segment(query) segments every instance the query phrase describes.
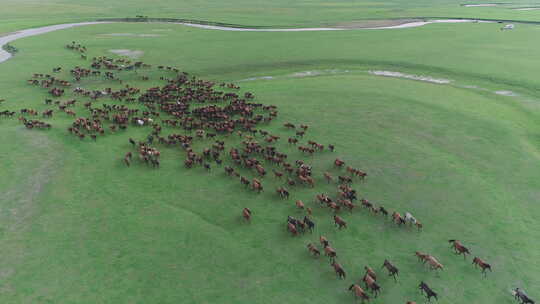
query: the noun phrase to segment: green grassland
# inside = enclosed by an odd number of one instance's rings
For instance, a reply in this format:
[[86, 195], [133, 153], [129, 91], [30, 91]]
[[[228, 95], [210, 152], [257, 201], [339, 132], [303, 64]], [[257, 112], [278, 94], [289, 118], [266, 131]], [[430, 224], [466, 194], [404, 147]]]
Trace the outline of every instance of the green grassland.
[[[150, 130], [136, 127], [83, 143], [65, 131], [73, 119], [56, 112], [51, 131], [27, 130], [14, 119], [0, 119], [0, 153], [2, 157], [0, 227], [0, 300], [4, 303], [354, 303], [346, 288], [361, 277], [364, 264], [378, 268], [387, 257], [401, 269], [398, 284], [381, 275], [382, 295], [372, 303], [424, 302], [416, 287], [421, 279], [427, 281], [439, 294], [439, 303], [514, 303], [509, 289], [522, 285], [534, 299], [540, 296], [533, 288], [540, 285], [538, 201], [540, 185], [540, 119], [536, 53], [540, 27], [524, 25], [511, 32], [500, 32], [497, 24], [440, 24], [406, 30], [281, 33], [240, 33], [203, 30], [168, 24], [116, 24], [81, 27], [18, 40], [11, 44], [20, 50], [12, 59], [0, 64], [0, 97], [6, 99], [0, 110], [28, 107], [44, 110], [47, 93], [24, 82], [35, 72], [48, 72], [55, 66], [69, 67], [88, 64], [62, 46], [75, 39], [88, 47], [90, 56], [106, 55], [110, 49], [133, 49], [145, 51], [141, 59], [148, 63], [172, 65], [203, 78], [219, 81], [235, 81], [258, 76], [272, 76], [276, 79], [238, 82], [244, 90], [255, 92], [257, 102], [279, 106], [280, 118], [263, 129], [288, 137], [282, 123], [289, 121], [311, 125], [305, 140], [336, 144], [337, 152], [316, 154], [313, 159], [317, 188], [295, 187], [290, 200], [279, 200], [273, 190], [280, 184], [270, 176], [264, 178], [265, 192], [259, 195], [248, 191], [216, 167], [209, 174], [201, 168], [184, 169], [182, 150], [162, 148], [162, 166], [156, 171], [136, 162], [127, 169], [120, 160], [130, 148], [128, 137], [143, 139]], [[335, 230], [329, 210], [317, 208], [312, 199], [317, 192], [335, 193], [336, 186], [324, 183], [322, 172], [340, 173], [331, 166], [336, 156], [370, 174], [365, 183], [355, 185], [361, 196], [400, 212], [410, 211], [425, 224], [424, 232], [397, 228], [387, 220], [370, 215], [364, 210], [342, 216], [349, 222], [349, 230]], [[190, 17], [246, 24], [304, 24], [351, 19], [354, 13], [341, 2], [332, 3], [337, 13], [329, 20], [321, 18], [323, 2], [296, 2], [290, 5], [315, 7], [313, 15], [297, 19], [295, 9], [260, 19], [235, 7], [217, 19], [217, 8], [201, 13], [208, 3], [186, 9]], [[348, 275], [347, 281], [337, 280], [326, 258], [312, 259], [304, 246], [321, 234], [329, 237]], [[295, 239], [285, 232], [286, 215], [302, 215], [293, 205], [300, 198], [313, 207], [317, 231]], [[478, 270], [450, 251], [447, 239], [461, 239], [472, 251], [492, 264], [494, 271], [484, 279]], [[366, 72], [377, 69], [452, 79], [449, 85], [374, 76]], [[413, 257], [416, 250], [432, 253], [446, 266], [444, 271], [435, 275]], [[132, 75], [125, 75], [126, 82], [143, 87], [157, 85], [163, 72], [149, 71], [151, 82], [142, 82]], [[111, 15], [106, 5], [80, 8], [82, 18]], [[337, 70], [342, 72], [310, 77], [292, 77], [293, 72]], [[308, 158], [282, 142], [279, 146], [292, 160]], [[239, 215], [244, 206], [255, 211], [252, 224], [244, 224]], [[110, 37], [107, 33], [161, 34], [157, 37]], [[403, 14], [422, 12], [419, 2], [403, 8]], [[107, 82], [84, 80], [83, 87], [106, 87]], [[157, 12], [173, 4], [160, 0], [153, 9]], [[500, 96], [492, 92], [503, 90], [516, 92], [518, 96]], [[21, 24], [37, 25], [18, 12]], [[50, 21], [70, 19], [67, 10]], [[381, 16], [396, 16], [390, 7]], [[126, 6], [125, 15], [140, 13]], [[280, 7], [278, 2], [263, 2], [270, 6]], [[241, 140], [227, 139], [228, 146]], [[265, 7], [252, 1], [251, 7]], [[208, 142], [196, 146], [200, 151]], [[76, 113], [84, 113], [80, 104]]]
[[466, 7], [461, 5], [468, 3], [493, 3], [489, 1], [476, 1], [442, 0], [434, 1], [424, 0], [402, 1], [355, 1], [335, 0], [331, 1], [313, 0], [300, 0], [294, 1], [276, 0], [272, 1], [252, 0], [219, 1], [213, 0], [157, 0], [149, 2], [145, 0], [116, 1], [94, 0], [85, 1], [73, 0], [3, 0], [0, 12], [0, 32], [7, 32], [25, 28], [58, 23], [89, 21], [106, 17], [132, 17], [139, 15], [154, 17], [183, 18], [247, 25], [286, 26], [315, 26], [370, 19], [425, 17], [495, 18], [534, 21], [540, 21], [537, 11], [516, 11], [512, 8], [535, 7], [540, 4], [523, 0], [513, 0], [496, 7]]

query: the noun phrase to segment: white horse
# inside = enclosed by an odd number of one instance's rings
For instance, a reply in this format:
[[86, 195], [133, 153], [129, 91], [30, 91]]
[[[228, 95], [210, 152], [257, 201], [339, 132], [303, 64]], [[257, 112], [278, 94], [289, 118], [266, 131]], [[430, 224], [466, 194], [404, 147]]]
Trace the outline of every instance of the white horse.
[[412, 224], [416, 224], [417, 222], [416, 218], [411, 214], [411, 213], [407, 212], [405, 214], [405, 219], [406, 221], [411, 223]]

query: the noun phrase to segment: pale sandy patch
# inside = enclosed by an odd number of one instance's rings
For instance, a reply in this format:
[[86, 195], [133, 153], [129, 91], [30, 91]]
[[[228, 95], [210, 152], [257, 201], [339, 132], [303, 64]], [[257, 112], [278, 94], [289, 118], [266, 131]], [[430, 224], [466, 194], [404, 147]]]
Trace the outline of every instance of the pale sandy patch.
[[438, 84], [448, 84], [452, 81], [448, 79], [440, 79], [427, 76], [408, 74], [392, 71], [371, 71], [370, 69], [369, 73], [373, 75], [388, 77], [402, 78], [426, 82]]

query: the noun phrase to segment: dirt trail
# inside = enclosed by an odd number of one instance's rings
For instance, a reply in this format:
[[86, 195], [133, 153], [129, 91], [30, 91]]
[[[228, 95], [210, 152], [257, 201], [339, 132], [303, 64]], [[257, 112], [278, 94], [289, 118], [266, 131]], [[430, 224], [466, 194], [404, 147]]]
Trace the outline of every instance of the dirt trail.
[[5, 35], [0, 37], [0, 59], [0, 63], [7, 60], [11, 57], [10, 53], [2, 49], [1, 48], [6, 44], [13, 41], [18, 39], [42, 34], [63, 29], [81, 26], [97, 24], [101, 24], [112, 23], [110, 22], [80, 22], [82, 23], [77, 23], [61, 24], [30, 29], [23, 30], [11, 33]]

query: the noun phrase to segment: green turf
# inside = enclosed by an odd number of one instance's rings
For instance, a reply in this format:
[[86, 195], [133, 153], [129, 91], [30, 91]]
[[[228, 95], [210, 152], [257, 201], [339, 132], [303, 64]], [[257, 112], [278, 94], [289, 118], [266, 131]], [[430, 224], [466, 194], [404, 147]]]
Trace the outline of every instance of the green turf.
[[496, 7], [465, 7], [461, 4], [472, 3], [487, 3], [480, 1], [441, 0], [435, 1], [423, 0], [401, 1], [357, 1], [335, 0], [331, 1], [307, 0], [287, 1], [283, 0], [265, 1], [240, 0], [228, 1], [204, 0], [157, 0], [149, 2], [145, 0], [132, 0], [128, 3], [121, 1], [89, 0], [90, 1], [72, 0], [4, 0], [0, 12], [0, 33], [31, 27], [60, 23], [73, 22], [108, 17], [134, 17], [138, 15], [154, 17], [183, 18], [248, 25], [283, 26], [315, 26], [369, 19], [423, 17], [495, 18], [517, 20], [540, 21], [537, 11], [516, 11], [512, 8], [534, 7], [539, 5], [523, 0], [513, 0]]
[[[20, 51], [0, 67], [0, 98], [6, 98], [0, 109], [49, 108], [42, 103], [47, 93], [24, 82], [34, 72], [48, 72], [53, 66], [69, 67], [88, 64], [62, 46], [75, 39], [88, 47], [90, 56], [106, 54], [109, 49], [137, 49], [145, 52], [141, 59], [152, 64], [170, 64], [206, 79], [230, 81], [269, 75], [276, 79], [240, 82], [243, 89], [254, 92], [260, 102], [279, 106], [280, 119], [263, 128], [287, 138], [284, 121], [311, 125], [305, 140], [336, 144], [337, 151], [318, 154], [312, 160], [318, 185], [316, 189], [294, 188], [290, 201], [279, 200], [273, 191], [279, 184], [271, 177], [264, 178], [265, 192], [259, 195], [244, 190], [237, 181], [227, 178], [221, 169], [206, 173], [201, 168], [183, 169], [181, 150], [163, 148], [162, 168], [156, 171], [137, 163], [129, 169], [123, 166], [121, 156], [130, 149], [127, 137], [143, 138], [149, 131], [135, 128], [83, 144], [65, 131], [72, 119], [56, 112], [51, 131], [26, 130], [16, 120], [0, 119], [0, 135], [3, 170], [0, 176], [1, 209], [0, 270], [2, 303], [353, 303], [345, 288], [353, 281], [358, 281], [366, 264], [379, 268], [384, 258], [392, 259], [401, 270], [398, 284], [382, 275], [382, 296], [373, 303], [424, 302], [415, 287], [424, 279], [440, 294], [439, 303], [514, 303], [509, 290], [522, 285], [534, 298], [540, 296], [533, 288], [540, 284], [538, 203], [540, 149], [536, 55], [538, 26], [520, 26], [514, 31], [501, 33], [496, 24], [435, 25], [396, 31], [361, 31], [297, 33], [239, 33], [210, 31], [163, 24], [114, 24], [65, 30], [12, 42]], [[422, 233], [394, 227], [391, 223], [362, 211], [344, 215], [350, 226], [345, 232], [333, 229], [329, 210], [317, 208], [312, 199], [317, 192], [335, 193], [335, 185], [324, 184], [322, 171], [339, 172], [331, 166], [336, 156], [370, 173], [366, 183], [354, 185], [363, 196], [390, 209], [411, 212], [426, 225]], [[317, 232], [294, 239], [285, 232], [286, 215], [300, 215], [293, 205], [300, 198], [314, 208]], [[322, 234], [328, 236], [349, 276], [345, 281], [337, 280], [326, 258], [312, 259], [304, 246]], [[447, 239], [460, 239], [479, 256], [492, 263], [494, 271], [485, 279], [467, 262], [451, 253]], [[452, 79], [450, 86], [368, 75], [370, 69], [388, 70]], [[439, 276], [426, 270], [413, 255], [416, 249], [436, 255], [446, 268]], [[292, 73], [333, 69], [347, 72], [310, 77], [290, 77]], [[254, 211], [253, 224], [243, 224], [239, 214], [246, 205]], [[163, 35], [158, 37], [109, 37], [107, 33], [147, 33]], [[132, 85], [148, 86], [157, 84], [160, 72], [153, 70], [150, 84], [126, 77]], [[293, 159], [307, 158], [283, 143], [279, 145]], [[517, 97], [498, 96], [492, 91], [517, 91]], [[83, 85], [104, 87], [107, 83], [83, 81]], [[465, 89], [465, 85], [474, 85], [487, 90]], [[83, 115], [82, 105], [75, 110]]]

